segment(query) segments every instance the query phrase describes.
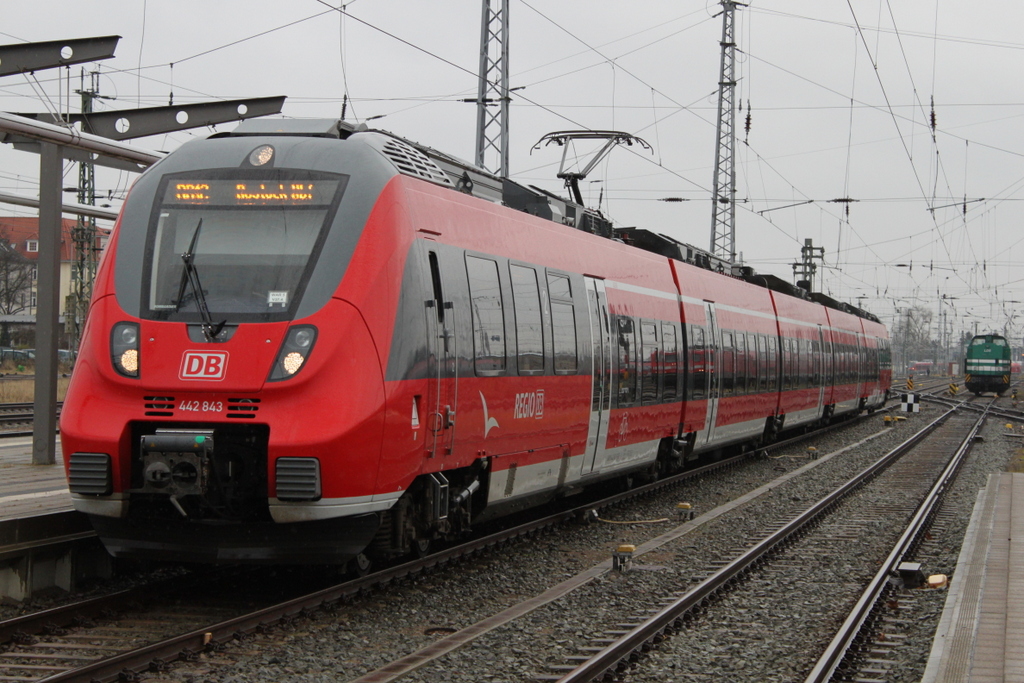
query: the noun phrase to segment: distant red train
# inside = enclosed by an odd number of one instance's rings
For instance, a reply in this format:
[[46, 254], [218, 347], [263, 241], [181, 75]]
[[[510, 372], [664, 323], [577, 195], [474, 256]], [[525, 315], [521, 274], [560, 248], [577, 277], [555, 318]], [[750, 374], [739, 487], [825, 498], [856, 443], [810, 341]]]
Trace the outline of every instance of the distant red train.
[[427, 550], [434, 540], [455, 538], [476, 523], [577, 491], [608, 478], [673, 473], [704, 454], [768, 442], [780, 431], [883, 405], [892, 374], [887, 331], [871, 314], [721, 262], [692, 248], [641, 230], [614, 230], [601, 215], [533, 188], [498, 179], [450, 157], [384, 133], [329, 121], [258, 121], [182, 146], [144, 174], [130, 192], [101, 265], [80, 353], [61, 417], [62, 446], [74, 506], [88, 515], [113, 556], [207, 562], [337, 563]]

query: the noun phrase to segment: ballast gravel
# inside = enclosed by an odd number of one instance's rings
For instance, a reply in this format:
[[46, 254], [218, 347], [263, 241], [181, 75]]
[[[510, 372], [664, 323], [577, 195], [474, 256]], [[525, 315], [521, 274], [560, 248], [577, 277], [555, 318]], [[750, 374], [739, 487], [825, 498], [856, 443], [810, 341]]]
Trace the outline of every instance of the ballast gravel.
[[[803, 447], [690, 481], [681, 487], [601, 513], [602, 522], [569, 526], [490, 552], [410, 582], [380, 590], [347, 606], [274, 630], [271, 634], [231, 645], [215, 667], [198, 662], [190, 673], [182, 667], [168, 679], [240, 683], [271, 681], [347, 681], [365, 674], [550, 587], [610, 557], [613, 550], [622, 543], [638, 545], [682, 523], [676, 503], [689, 502], [699, 516], [812, 461], [814, 452]], [[571, 593], [491, 632], [400, 679], [405, 681], [514, 683], [553, 673], [549, 666], [563, 664], [605, 633], [663, 604], [660, 598], [687, 590], [751, 539], [764, 535], [763, 518], [784, 511], [792, 513], [849, 478], [940, 414], [943, 409], [927, 403], [920, 412], [887, 428], [880, 414], [842, 432], [818, 436], [808, 443], [819, 457], [874, 436], [772, 490], [754, 502], [636, 560], [631, 572], [605, 574]], [[750, 627], [736, 637], [694, 638], [700, 619], [646, 656], [629, 681], [803, 680], [790, 655], [801, 647], [800, 623], [780, 624], [764, 629], [758, 604], [745, 605], [736, 622]], [[952, 573], [978, 488], [984, 485], [989, 472], [1003, 470], [1017, 445], [1001, 437], [1002, 425], [990, 424], [944, 505], [952, 522], [920, 550], [928, 573]], [[932, 591], [912, 603], [919, 611], [905, 620], [918, 627], [907, 635], [891, 680], [918, 680], [931, 646], [931, 636], [941, 612], [945, 591]], [[829, 607], [814, 595], [814, 581], [792, 586], [794, 604], [815, 618]], [[762, 660], [744, 656], [751, 641], [775, 656]], [[689, 670], [686, 661], [701, 661], [703, 674]], [[227, 667], [222, 660], [239, 659]]]
[[[565, 526], [482, 554], [418, 578], [382, 588], [342, 606], [241, 641], [230, 641], [223, 652], [207, 655], [162, 674], [149, 674], [147, 680], [231, 683], [350, 681], [545, 590], [609, 558], [619, 544], [639, 545], [685, 522], [676, 503], [689, 502], [699, 517], [819, 458], [818, 465], [756, 499], [637, 559], [631, 571], [607, 573], [560, 598], [477, 638], [469, 644], [400, 678], [404, 681], [518, 683], [554, 673], [549, 665], [563, 665], [602, 635], [663, 605], [663, 599], [687, 590], [752, 539], [765, 535], [765, 519], [791, 515], [876, 460], [945, 410], [927, 402], [921, 411], [889, 427], [880, 414], [842, 431], [814, 437], [806, 446], [692, 480], [679, 487], [600, 512], [602, 521]], [[803, 648], [800, 619], [773, 624], [767, 587], [764, 602], [739, 605], [733, 621], [739, 633], [700, 634], [701, 617], [648, 654], [626, 678], [630, 681], [791, 681], [804, 679], [794, 654]], [[1019, 448], [999, 421], [991, 421], [942, 506], [941, 524], [917, 554], [927, 573], [952, 573], [978, 490], [985, 485], [989, 473], [1003, 470]], [[916, 591], [893, 616], [902, 636], [887, 681], [919, 681], [945, 597], [945, 591]], [[788, 587], [794, 608], [817, 620], [827, 610], [825, 585], [809, 579]], [[829, 574], [842, 574], [845, 560], [840, 552]], [[824, 456], [858, 442], [862, 442], [825, 461]]]

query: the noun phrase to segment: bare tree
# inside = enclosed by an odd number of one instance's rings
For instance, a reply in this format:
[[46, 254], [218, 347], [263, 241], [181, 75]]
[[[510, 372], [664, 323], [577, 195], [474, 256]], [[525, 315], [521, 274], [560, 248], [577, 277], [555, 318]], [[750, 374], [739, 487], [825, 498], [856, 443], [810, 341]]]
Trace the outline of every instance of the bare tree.
[[903, 355], [902, 363], [906, 364], [912, 361], [936, 360], [938, 342], [931, 337], [931, 328], [933, 317], [933, 311], [917, 305], [901, 311], [892, 332], [894, 342]]
[[[17, 251], [6, 236], [0, 233], [0, 316], [11, 316], [27, 310], [31, 302], [34, 263]], [[0, 346], [10, 346], [10, 320], [0, 319]]]

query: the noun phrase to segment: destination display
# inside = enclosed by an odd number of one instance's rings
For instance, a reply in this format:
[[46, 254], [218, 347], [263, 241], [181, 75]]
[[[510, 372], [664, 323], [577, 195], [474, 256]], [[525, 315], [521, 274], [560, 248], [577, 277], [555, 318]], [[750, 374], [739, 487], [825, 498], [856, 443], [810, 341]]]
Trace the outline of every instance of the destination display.
[[173, 179], [167, 184], [163, 205], [246, 206], [322, 206], [330, 203], [338, 187], [338, 181], [326, 179], [318, 180], [245, 180], [219, 178], [215, 179]]

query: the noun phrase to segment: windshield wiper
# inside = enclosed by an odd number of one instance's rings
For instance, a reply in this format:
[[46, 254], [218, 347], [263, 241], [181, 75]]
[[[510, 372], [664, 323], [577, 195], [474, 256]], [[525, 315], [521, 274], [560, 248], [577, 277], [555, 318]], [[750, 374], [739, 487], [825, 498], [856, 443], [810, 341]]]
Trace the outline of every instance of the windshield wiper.
[[184, 267], [178, 295], [176, 302], [176, 311], [180, 307], [185, 296], [185, 289], [188, 284], [196, 301], [197, 307], [203, 322], [202, 330], [207, 340], [212, 342], [224, 327], [227, 321], [226, 319], [218, 323], [213, 322], [200, 281], [197, 269], [194, 263], [194, 252], [204, 219], [200, 218], [192, 237], [188, 248], [181, 256], [184, 263]]

